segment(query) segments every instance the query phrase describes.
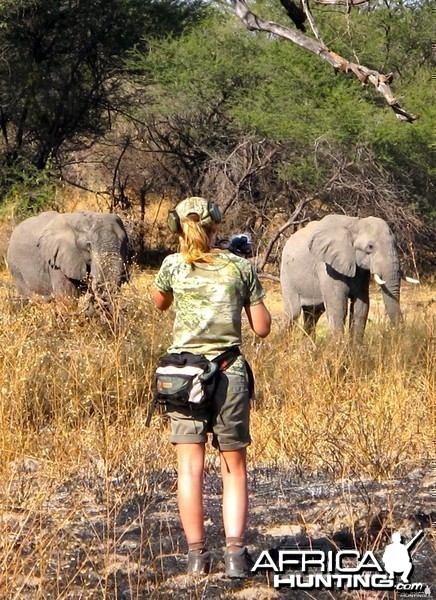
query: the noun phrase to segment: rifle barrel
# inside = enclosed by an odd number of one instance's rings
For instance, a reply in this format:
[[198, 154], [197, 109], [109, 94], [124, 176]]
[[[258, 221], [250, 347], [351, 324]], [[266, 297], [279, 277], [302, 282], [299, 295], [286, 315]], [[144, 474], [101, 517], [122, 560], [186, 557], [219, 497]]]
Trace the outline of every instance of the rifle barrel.
[[423, 533], [423, 530], [419, 530], [415, 536], [405, 545], [405, 548], [408, 549], [420, 538]]

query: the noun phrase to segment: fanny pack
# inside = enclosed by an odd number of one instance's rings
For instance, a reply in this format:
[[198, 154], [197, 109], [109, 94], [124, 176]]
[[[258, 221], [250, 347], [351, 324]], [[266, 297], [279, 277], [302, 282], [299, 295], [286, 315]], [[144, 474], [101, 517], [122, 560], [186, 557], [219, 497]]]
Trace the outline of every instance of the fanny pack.
[[154, 395], [152, 406], [147, 419], [148, 425], [156, 404], [190, 407], [194, 408], [205, 403], [212, 398], [217, 382], [217, 374], [227, 369], [241, 354], [240, 349], [236, 346], [227, 350], [212, 360], [207, 359], [204, 355], [196, 355], [190, 352], [174, 353], [167, 354], [161, 357], [155, 372]]
[[216, 362], [210, 361], [203, 356], [185, 352], [180, 354], [169, 354], [162, 357], [155, 373], [155, 395], [158, 403], [186, 406], [190, 403], [198, 405], [204, 403], [213, 391], [216, 373], [219, 368]]

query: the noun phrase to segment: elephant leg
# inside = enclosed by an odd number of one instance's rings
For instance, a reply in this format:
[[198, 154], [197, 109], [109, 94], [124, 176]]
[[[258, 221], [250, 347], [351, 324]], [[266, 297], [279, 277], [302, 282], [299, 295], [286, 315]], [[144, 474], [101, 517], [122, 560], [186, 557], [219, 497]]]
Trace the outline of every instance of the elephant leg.
[[353, 337], [360, 340], [363, 336], [368, 316], [369, 308], [369, 293], [367, 293], [366, 298], [364, 296], [357, 298], [352, 298], [350, 308], [350, 331]]
[[370, 272], [366, 270], [358, 269], [350, 291], [351, 304], [350, 313], [350, 320], [349, 322], [351, 335], [357, 339], [362, 339], [366, 325], [369, 309], [369, 292]]
[[301, 310], [301, 302], [298, 293], [292, 290], [289, 294], [283, 295], [284, 309], [286, 321], [286, 324], [289, 325], [299, 317]]
[[328, 265], [319, 264], [318, 267], [318, 274], [322, 298], [324, 304], [330, 332], [336, 335], [340, 335], [343, 331], [346, 320], [348, 307], [348, 299], [350, 290], [349, 286], [349, 282], [344, 276], [337, 272]]
[[20, 297], [25, 298], [29, 298], [31, 295], [31, 291], [28, 287], [20, 271], [11, 268], [14, 284], [18, 293]]
[[65, 297], [63, 296], [77, 297], [80, 295], [79, 290], [77, 284], [64, 275], [61, 270], [57, 269], [50, 269], [50, 278], [54, 297]]
[[312, 306], [302, 306], [304, 322], [304, 329], [309, 335], [313, 335], [315, 332], [316, 325], [320, 317], [324, 311], [324, 305], [320, 305]]
[[341, 334], [343, 331], [347, 315], [347, 310], [348, 298], [346, 292], [337, 293], [331, 298], [326, 298], [325, 303], [326, 313], [330, 331], [335, 334]]

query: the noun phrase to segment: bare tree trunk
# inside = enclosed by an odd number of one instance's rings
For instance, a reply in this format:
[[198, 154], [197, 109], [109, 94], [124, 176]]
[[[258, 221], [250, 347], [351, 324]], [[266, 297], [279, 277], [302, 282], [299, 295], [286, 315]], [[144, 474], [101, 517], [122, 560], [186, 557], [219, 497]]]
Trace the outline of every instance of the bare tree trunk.
[[[124, 192], [125, 186], [122, 185], [120, 181], [119, 176], [120, 167], [123, 157], [130, 145], [130, 136], [127, 136], [124, 141], [123, 146], [116, 162], [114, 169], [112, 181], [111, 194], [111, 201], [110, 212], [112, 213], [116, 205], [119, 201], [124, 209], [125, 208], [123, 200], [124, 200]], [[118, 180], [118, 186], [121, 191], [118, 199], [116, 190], [117, 184], [117, 178]]]
[[399, 102], [394, 96], [389, 86], [393, 77], [392, 73], [385, 75], [363, 65], [350, 62], [330, 49], [319, 39], [311, 38], [297, 30], [292, 29], [270, 21], [266, 21], [254, 14], [248, 7], [245, 0], [228, 0], [235, 13], [249, 30], [268, 32], [289, 40], [319, 57], [330, 64], [334, 69], [341, 72], [353, 74], [362, 84], [371, 83], [375, 88], [385, 99], [387, 103], [394, 111], [398, 119], [402, 121], [413, 122], [418, 116], [410, 114], [400, 107]]

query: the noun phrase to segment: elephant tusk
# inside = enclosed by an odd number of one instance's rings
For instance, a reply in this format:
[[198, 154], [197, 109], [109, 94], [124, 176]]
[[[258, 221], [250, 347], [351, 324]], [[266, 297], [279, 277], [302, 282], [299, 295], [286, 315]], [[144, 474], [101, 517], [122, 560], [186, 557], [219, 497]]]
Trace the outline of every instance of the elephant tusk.
[[386, 282], [383, 280], [381, 278], [376, 272], [374, 275], [374, 278], [377, 284], [382, 285], [380, 286], [385, 285]]
[[406, 276], [404, 278], [408, 283], [415, 284], [420, 284], [420, 281], [417, 279]]

